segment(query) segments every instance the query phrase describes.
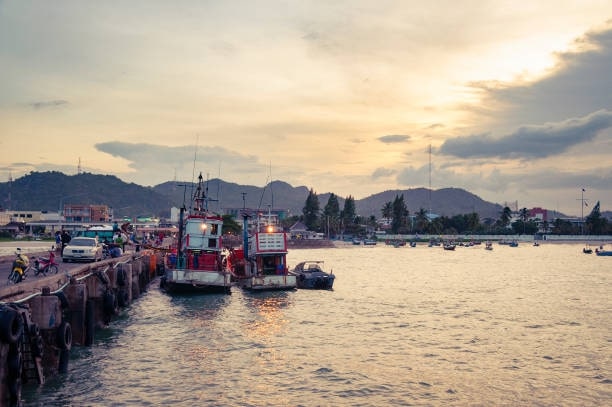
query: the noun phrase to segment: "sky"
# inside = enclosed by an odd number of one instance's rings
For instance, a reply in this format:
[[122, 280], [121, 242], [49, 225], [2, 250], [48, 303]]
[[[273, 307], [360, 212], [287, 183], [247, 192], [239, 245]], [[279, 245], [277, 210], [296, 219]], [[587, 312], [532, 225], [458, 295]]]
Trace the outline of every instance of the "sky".
[[358, 200], [386, 190], [461, 187], [487, 201], [524, 208], [541, 207], [575, 216], [586, 215], [598, 200], [602, 211], [612, 210], [612, 5], [609, 0], [500, 1], [328, 0], [222, 0], [108, 0], [103, 2], [74, 0], [0, 0], [0, 176], [2, 183], [36, 171], [86, 172], [115, 175], [125, 181], [149, 187], [168, 181], [193, 181], [200, 175], [239, 184], [264, 186], [273, 179]]

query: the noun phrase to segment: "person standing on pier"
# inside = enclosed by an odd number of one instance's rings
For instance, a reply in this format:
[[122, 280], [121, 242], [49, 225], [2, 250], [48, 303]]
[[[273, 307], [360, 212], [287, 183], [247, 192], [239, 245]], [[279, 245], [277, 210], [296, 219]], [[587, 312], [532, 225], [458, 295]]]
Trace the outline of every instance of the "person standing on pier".
[[63, 230], [62, 229], [60, 240], [61, 238], [61, 255], [63, 256], [64, 249], [68, 244], [70, 242], [71, 238], [70, 234], [67, 231]]

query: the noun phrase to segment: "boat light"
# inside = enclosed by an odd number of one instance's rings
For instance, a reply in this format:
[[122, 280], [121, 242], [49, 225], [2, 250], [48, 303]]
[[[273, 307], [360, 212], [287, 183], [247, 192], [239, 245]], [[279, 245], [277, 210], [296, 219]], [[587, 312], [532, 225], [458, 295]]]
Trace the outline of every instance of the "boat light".
[[267, 227], [267, 231], [268, 233], [272, 233], [273, 231], [273, 227], [272, 225], [268, 225]]
[[207, 224], [203, 223], [202, 222], [201, 226], [200, 226], [203, 231], [205, 231], [207, 228]]

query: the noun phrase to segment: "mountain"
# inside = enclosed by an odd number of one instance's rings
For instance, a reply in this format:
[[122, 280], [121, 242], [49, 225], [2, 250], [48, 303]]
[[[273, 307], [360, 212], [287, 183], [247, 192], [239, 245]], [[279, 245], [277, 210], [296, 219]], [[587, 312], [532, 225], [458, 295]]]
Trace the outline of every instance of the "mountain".
[[[193, 188], [193, 183], [167, 182], [151, 187], [145, 187], [132, 183], [125, 183], [115, 176], [86, 173], [75, 175], [68, 175], [58, 172], [33, 172], [12, 182], [0, 183], [0, 197], [4, 197], [1, 207], [16, 210], [37, 210], [56, 212], [65, 204], [103, 204], [113, 208], [115, 216], [129, 216], [133, 217], [141, 215], [169, 217], [170, 207], [180, 207], [184, 202], [188, 207]], [[380, 218], [382, 208], [386, 202], [392, 202], [396, 196], [402, 195], [410, 213], [418, 212], [422, 208], [439, 215], [452, 216], [458, 214], [477, 212], [481, 218], [498, 218], [502, 209], [501, 205], [487, 202], [463, 189], [455, 188], [447, 188], [431, 191], [425, 188], [402, 190], [389, 190], [355, 201], [356, 212], [359, 216]], [[282, 181], [274, 181], [264, 187], [235, 184], [218, 179], [211, 179], [206, 182], [209, 200], [209, 209], [216, 210], [223, 208], [267, 208], [271, 206], [289, 210], [291, 215], [301, 215], [310, 189], [304, 186], [294, 187]], [[330, 192], [317, 194], [321, 210], [325, 207], [330, 196]], [[338, 196], [340, 207], [344, 205], [344, 197]]]
[[415, 188], [417, 189], [397, 190], [391, 190], [376, 194], [355, 202], [356, 210], [358, 214], [367, 216], [372, 215], [381, 218], [381, 210], [386, 202], [393, 202], [396, 196], [403, 196], [407, 208], [411, 214], [417, 213], [422, 209], [424, 209], [438, 215], [450, 217], [459, 214], [465, 214], [474, 212], [478, 213], [481, 219], [486, 218], [498, 219], [503, 209], [502, 205], [486, 202], [477, 196], [462, 189], [456, 188], [447, 188], [436, 190], [431, 190], [424, 188]]
[[51, 212], [58, 212], [65, 204], [98, 204], [107, 205], [113, 209], [116, 216], [122, 216], [128, 214], [136, 215], [169, 213], [169, 209], [173, 204], [167, 196], [162, 195], [148, 187], [143, 187], [133, 183], [126, 183], [114, 176], [85, 173], [70, 176], [59, 172], [33, 172], [12, 182], [0, 183], [0, 197], [2, 197], [2, 208], [9, 208], [13, 210], [37, 210]]

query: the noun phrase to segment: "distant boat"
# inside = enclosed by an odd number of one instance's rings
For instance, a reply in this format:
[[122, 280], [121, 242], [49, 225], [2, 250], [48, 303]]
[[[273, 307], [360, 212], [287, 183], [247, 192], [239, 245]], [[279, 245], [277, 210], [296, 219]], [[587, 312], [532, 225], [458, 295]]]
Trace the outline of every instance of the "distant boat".
[[455, 250], [456, 246], [454, 243], [448, 242], [446, 243], [444, 243], [443, 248], [445, 250]]
[[511, 241], [508, 245], [511, 247], [518, 247], [519, 245], [518, 241], [515, 240]]
[[364, 245], [375, 245], [377, 244], [377, 240], [373, 239], [365, 239], [363, 242]]
[[485, 250], [493, 250], [493, 247], [491, 242], [486, 242], [485, 246]]
[[297, 287], [300, 289], [332, 289], [335, 277], [332, 273], [325, 272], [322, 267], [325, 261], [318, 260], [313, 261], [304, 261], [297, 264], [291, 273], [295, 275], [297, 279]]
[[583, 249], [583, 253], [586, 254], [592, 254], [593, 252], [592, 248], [587, 244]]
[[352, 244], [355, 245], [361, 245], [361, 243], [362, 243], [360, 239], [355, 238], [352, 240]]
[[612, 256], [612, 250], [604, 250], [602, 245], [599, 249], [598, 247], [595, 251], [596, 255], [599, 256]]

